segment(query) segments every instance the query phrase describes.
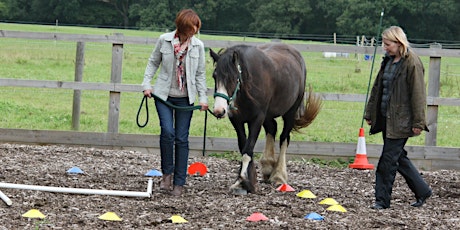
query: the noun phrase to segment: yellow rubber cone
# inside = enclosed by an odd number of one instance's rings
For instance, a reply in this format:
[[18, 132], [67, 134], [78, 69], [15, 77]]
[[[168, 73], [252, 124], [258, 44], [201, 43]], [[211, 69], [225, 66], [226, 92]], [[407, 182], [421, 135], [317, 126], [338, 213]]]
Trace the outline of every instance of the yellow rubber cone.
[[170, 218], [172, 221], [172, 223], [187, 223], [188, 221], [182, 217], [178, 215], [174, 215]]
[[338, 203], [337, 201], [332, 198], [326, 198], [319, 202], [319, 204], [333, 205], [337, 205]]
[[113, 212], [106, 212], [106, 213], [100, 216], [99, 215], [99, 219], [103, 220], [112, 221], [120, 221], [122, 220], [118, 215]]
[[317, 197], [309, 190], [304, 190], [296, 194], [299, 197], [304, 198], [308, 198], [313, 199]]
[[32, 209], [22, 215], [23, 217], [30, 218], [37, 218], [44, 219], [46, 216], [42, 214], [39, 210], [35, 209]]
[[332, 205], [328, 208], [326, 209], [330, 211], [347, 212], [347, 210], [342, 206], [338, 204], [335, 205]]

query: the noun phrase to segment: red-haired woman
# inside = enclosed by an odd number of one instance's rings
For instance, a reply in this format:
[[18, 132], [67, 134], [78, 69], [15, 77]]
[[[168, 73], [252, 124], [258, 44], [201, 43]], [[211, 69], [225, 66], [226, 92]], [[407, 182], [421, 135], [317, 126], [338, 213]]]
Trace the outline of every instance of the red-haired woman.
[[[149, 58], [142, 85], [144, 95], [148, 97], [153, 93], [163, 100], [177, 106], [189, 106], [193, 105], [197, 97], [201, 106], [201, 111], [207, 110], [208, 106], [206, 91], [205, 56], [204, 43], [195, 37], [201, 27], [201, 21], [198, 15], [191, 9], [185, 9], [178, 12], [175, 22], [176, 30], [161, 35], [158, 40]], [[189, 151], [189, 129], [193, 111], [186, 111], [172, 108], [160, 100], [155, 100], [155, 104], [159, 118], [161, 130], [160, 141], [162, 179], [160, 183], [160, 189], [170, 191], [170, 195], [181, 196], [186, 181]], [[159, 68], [159, 72], [153, 87], [150, 82]]]

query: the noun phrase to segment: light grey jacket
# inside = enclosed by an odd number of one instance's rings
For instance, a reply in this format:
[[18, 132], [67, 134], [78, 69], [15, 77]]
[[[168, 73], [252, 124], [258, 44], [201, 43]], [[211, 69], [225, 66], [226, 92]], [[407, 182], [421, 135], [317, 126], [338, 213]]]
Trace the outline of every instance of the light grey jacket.
[[[163, 100], [167, 101], [171, 86], [171, 81], [175, 79], [175, 69], [176, 63], [172, 41], [176, 31], [173, 32], [162, 34], [159, 38], [152, 53], [149, 58], [147, 66], [145, 70], [143, 83], [142, 84], [143, 90], [152, 90], [151, 80], [159, 68], [160, 69], [153, 88], [153, 93]], [[207, 88], [206, 83], [205, 54], [203, 42], [194, 36], [193, 36], [188, 49], [185, 60], [187, 87], [190, 105], [194, 103], [198, 94], [200, 104], [201, 103], [208, 103], [208, 99], [206, 94]]]

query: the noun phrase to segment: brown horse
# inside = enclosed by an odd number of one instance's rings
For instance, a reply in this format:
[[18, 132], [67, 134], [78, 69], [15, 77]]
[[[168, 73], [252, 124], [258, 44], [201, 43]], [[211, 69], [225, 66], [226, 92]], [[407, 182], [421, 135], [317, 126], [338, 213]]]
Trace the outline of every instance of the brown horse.
[[[309, 91], [308, 101], [304, 104], [304, 98], [306, 82], [306, 66], [303, 58], [299, 52], [291, 46], [279, 43], [254, 46], [238, 45], [222, 50], [218, 53], [210, 50], [215, 66], [213, 77], [215, 81], [215, 95], [214, 114], [219, 118], [224, 118], [227, 114], [237, 134], [238, 146], [242, 156], [240, 171], [236, 182], [231, 186], [231, 190], [236, 194], [256, 193], [257, 174], [253, 159], [254, 147], [262, 127], [264, 128], [266, 135], [266, 142], [263, 155], [260, 161], [262, 168], [263, 180], [277, 184], [287, 184], [286, 153], [290, 140], [290, 132], [306, 127], [312, 122], [320, 111], [321, 99]], [[276, 117], [283, 117], [283, 127], [280, 137], [280, 153], [276, 159], [275, 152], [275, 138], [277, 131]], [[248, 136], [246, 134], [245, 124], [247, 124]]]

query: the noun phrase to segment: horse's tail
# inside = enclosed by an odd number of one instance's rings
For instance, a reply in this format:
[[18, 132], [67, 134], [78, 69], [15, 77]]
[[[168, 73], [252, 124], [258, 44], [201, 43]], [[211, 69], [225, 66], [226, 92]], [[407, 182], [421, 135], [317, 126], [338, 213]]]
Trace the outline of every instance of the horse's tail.
[[301, 103], [299, 107], [295, 121], [295, 124], [293, 128], [294, 131], [297, 131], [310, 125], [316, 117], [321, 109], [322, 103], [321, 97], [313, 93], [312, 87], [310, 85], [308, 94], [308, 98], [305, 104]]

